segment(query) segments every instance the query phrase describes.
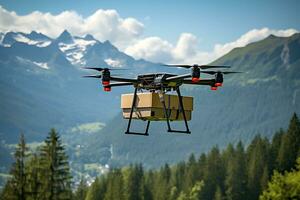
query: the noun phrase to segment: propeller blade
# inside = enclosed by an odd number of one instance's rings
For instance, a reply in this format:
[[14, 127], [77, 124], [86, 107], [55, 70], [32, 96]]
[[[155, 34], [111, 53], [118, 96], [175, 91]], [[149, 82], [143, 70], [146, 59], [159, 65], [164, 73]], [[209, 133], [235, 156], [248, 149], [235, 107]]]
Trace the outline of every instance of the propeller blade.
[[175, 64], [164, 64], [161, 66], [174, 67], [179, 67], [186, 68], [190, 68], [193, 66], [189, 65], [185, 65]]
[[131, 69], [125, 68], [107, 68], [110, 70], [129, 70]]
[[200, 65], [199, 68], [204, 69], [219, 68], [230, 68], [230, 66], [220, 65], [215, 66], [217, 65]]
[[104, 70], [104, 68], [90, 67], [84, 67], [81, 69], [90, 69], [98, 71], [100, 71], [100, 72]]
[[219, 72], [213, 71], [201, 71], [201, 73], [205, 73], [208, 74], [213, 75]]
[[174, 67], [181, 67], [186, 68], [199, 67], [201, 69], [219, 68], [230, 68], [230, 66], [221, 65], [215, 66], [217, 65], [199, 65], [195, 64], [193, 65], [177, 64], [163, 64], [163, 66]]
[[239, 73], [243, 73], [241, 72], [229, 71], [225, 72], [219, 71], [201, 71], [201, 73], [205, 73], [208, 74], [213, 75], [217, 73], [228, 74]]
[[221, 73], [226, 74], [239, 73], [244, 73], [242, 72], [238, 72], [231, 71], [227, 72], [223, 72]]
[[124, 68], [102, 68], [98, 67], [100, 68], [96, 67], [83, 67], [83, 69], [90, 69], [98, 71], [100, 71], [100, 72], [104, 70], [128, 70], [130, 69]]
[[85, 75], [81, 77], [88, 78], [101, 78], [103, 76], [99, 75]]

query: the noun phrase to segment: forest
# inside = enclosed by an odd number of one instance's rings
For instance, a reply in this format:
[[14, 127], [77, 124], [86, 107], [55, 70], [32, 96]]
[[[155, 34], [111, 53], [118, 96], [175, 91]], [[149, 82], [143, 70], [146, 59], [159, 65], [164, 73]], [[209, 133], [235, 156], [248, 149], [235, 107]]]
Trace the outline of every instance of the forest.
[[142, 164], [134, 164], [120, 168], [112, 168], [108, 173], [98, 176], [90, 186], [82, 179], [79, 185], [75, 187], [72, 181], [71, 171], [64, 146], [56, 130], [52, 128], [43, 144], [34, 152], [30, 152], [26, 144], [25, 139], [22, 134], [14, 154], [14, 161], [10, 171], [10, 177], [1, 193], [1, 199], [7, 199], [34, 200], [38, 199], [53, 200], [65, 199], [86, 200], [116, 199], [135, 200], [141, 199], [146, 200], [156, 199], [161, 200], [193, 200], [197, 199], [218, 200], [259, 199], [263, 200], [272, 199], [300, 199], [300, 124], [299, 119], [295, 113], [291, 119], [287, 130], [278, 130], [271, 139], [263, 137], [259, 134], [246, 146], [240, 141], [236, 144], [229, 144], [225, 149], [221, 150], [216, 146], [206, 153], [202, 153], [198, 158], [193, 154], [186, 160], [173, 165], [166, 164], [158, 169], [145, 169]]

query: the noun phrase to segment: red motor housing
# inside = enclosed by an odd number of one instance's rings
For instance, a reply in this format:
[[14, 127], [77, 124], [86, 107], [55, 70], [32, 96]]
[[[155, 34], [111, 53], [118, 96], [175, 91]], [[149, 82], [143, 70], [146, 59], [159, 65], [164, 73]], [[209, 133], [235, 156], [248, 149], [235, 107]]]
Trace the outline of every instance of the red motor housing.
[[222, 86], [222, 83], [217, 83], [219, 82], [215, 83], [215, 86], [218, 87]]
[[211, 90], [217, 90], [217, 87], [213, 86], [212, 85]]
[[102, 81], [102, 83], [105, 87], [106, 86], [110, 84], [110, 81]]
[[109, 87], [105, 86], [104, 89], [105, 92], [110, 92], [111, 91], [111, 87]]
[[200, 78], [196, 77], [192, 77], [192, 82], [195, 83], [199, 82], [200, 80]]

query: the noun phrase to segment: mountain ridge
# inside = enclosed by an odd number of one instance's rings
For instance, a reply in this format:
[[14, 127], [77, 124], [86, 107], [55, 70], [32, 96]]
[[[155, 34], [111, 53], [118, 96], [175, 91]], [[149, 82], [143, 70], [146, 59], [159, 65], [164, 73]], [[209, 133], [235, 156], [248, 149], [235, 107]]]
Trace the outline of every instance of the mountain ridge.
[[[189, 124], [192, 131], [192, 135], [166, 134], [166, 124], [154, 122], [150, 128], [150, 136], [146, 138], [142, 137], [132, 137], [123, 134], [126, 127], [127, 120], [122, 119], [119, 108], [120, 94], [133, 92], [130, 88], [114, 88], [111, 93], [103, 93], [99, 81], [82, 79], [81, 75], [90, 73], [83, 71], [80, 67], [85, 66], [104, 67], [102, 66], [131, 68], [130, 74], [146, 73], [173, 70], [163, 68], [158, 64], [149, 62], [142, 59], [137, 60], [119, 50], [109, 42], [100, 42], [90, 35], [84, 37], [72, 36], [72, 40], [56, 42], [54, 37], [46, 47], [42, 41], [16, 38], [14, 42], [0, 44], [0, 87], [1, 91], [0, 108], [2, 114], [0, 118], [0, 140], [7, 144], [15, 143], [21, 130], [25, 133], [28, 142], [41, 141], [52, 126], [57, 128], [62, 134], [67, 146], [70, 157], [75, 163], [78, 171], [84, 164], [97, 163], [118, 166], [136, 162], [142, 163], [147, 167], [156, 167], [166, 162], [172, 163], [186, 159], [192, 152], [205, 152], [212, 146], [217, 145], [223, 148], [227, 143], [242, 140], [247, 144], [258, 132], [269, 137], [280, 128], [285, 128], [292, 113], [300, 111], [299, 98], [300, 85], [298, 69], [300, 50], [300, 33], [289, 38], [280, 38], [271, 36], [261, 41], [239, 48], [234, 49], [211, 64], [230, 64], [233, 70], [245, 72], [240, 74], [225, 77], [224, 86], [216, 92], [210, 91], [208, 87], [183, 86], [182, 91], [183, 95], [194, 96], [194, 102], [195, 108], [192, 116], [192, 120]], [[97, 129], [87, 135], [83, 132], [71, 132], [79, 127], [88, 127], [91, 123], [107, 123], [102, 129]], [[135, 128], [142, 128], [144, 124], [138, 122]], [[173, 69], [177, 72], [184, 73], [184, 70]], [[288, 57], [288, 63], [283, 60]]]

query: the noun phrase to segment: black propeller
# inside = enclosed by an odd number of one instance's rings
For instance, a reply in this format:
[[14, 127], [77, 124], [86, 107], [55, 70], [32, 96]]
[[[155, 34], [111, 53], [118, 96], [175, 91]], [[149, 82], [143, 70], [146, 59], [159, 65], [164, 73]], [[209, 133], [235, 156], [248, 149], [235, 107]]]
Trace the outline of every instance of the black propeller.
[[106, 70], [127, 70], [129, 69], [121, 68], [108, 68], [94, 67], [83, 67], [83, 69], [90, 69], [95, 70], [100, 72]]
[[99, 75], [85, 75], [81, 77], [88, 78], [101, 78], [103, 76]]
[[219, 73], [226, 74], [241, 73], [243, 72], [228, 71], [224, 72], [220, 71], [201, 71], [201, 73], [204, 73], [212, 75]]
[[196, 64], [192, 65], [188, 65], [176, 64], [172, 64], [168, 65], [164, 64], [163, 66], [173, 67], [177, 67], [188, 68], [197, 67], [201, 69], [205, 69], [216, 68], [230, 68], [230, 66], [221, 65], [215, 66], [217, 65], [200, 65]]

